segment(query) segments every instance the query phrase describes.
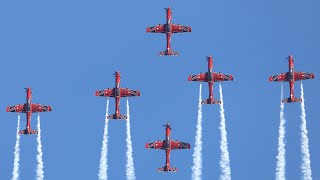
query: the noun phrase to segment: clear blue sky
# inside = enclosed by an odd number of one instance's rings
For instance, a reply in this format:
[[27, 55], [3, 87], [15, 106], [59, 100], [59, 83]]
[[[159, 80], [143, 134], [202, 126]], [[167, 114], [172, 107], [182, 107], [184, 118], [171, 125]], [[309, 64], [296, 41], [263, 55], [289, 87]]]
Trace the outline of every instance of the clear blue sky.
[[[279, 117], [280, 83], [268, 83], [267, 78], [272, 75], [287, 71], [288, 65], [285, 59], [290, 53], [294, 56], [296, 70], [315, 73], [316, 78], [304, 82], [311, 162], [314, 179], [320, 179], [320, 173], [317, 169], [320, 165], [319, 121], [320, 113], [318, 106], [320, 99], [319, 70], [320, 64], [318, 58], [320, 37], [319, 12], [320, 2], [315, 0], [305, 1], [292, 0], [276, 1], [262, 1], [250, 0], [221, 2], [206, 0], [200, 2], [172, 1], [100, 1], [64, 0], [50, 1], [37, 0], [33, 1], [0, 1], [0, 67], [1, 83], [0, 104], [1, 114], [0, 156], [1, 168], [0, 179], [10, 179], [13, 165], [13, 155], [16, 132], [17, 114], [4, 112], [6, 106], [25, 102], [25, 93], [23, 88], [29, 86], [33, 87], [33, 102], [51, 105], [54, 110], [50, 113], [41, 113], [45, 179], [97, 179], [104, 123], [105, 99], [93, 95], [95, 90], [114, 86], [113, 71], [120, 70], [122, 74], [122, 86], [140, 90], [143, 96], [130, 98], [133, 152], [137, 179], [190, 179], [191, 173], [193, 149], [173, 152], [171, 158], [172, 165], [179, 168], [179, 172], [168, 174], [155, 172], [157, 168], [163, 166], [165, 161], [165, 153], [161, 151], [148, 150], [144, 148], [146, 142], [164, 138], [164, 129], [161, 125], [168, 122], [172, 124], [172, 138], [191, 143], [193, 148], [195, 132], [199, 83], [187, 82], [187, 76], [206, 70], [205, 56], [211, 55], [215, 58], [214, 67], [215, 71], [234, 75], [234, 82], [223, 83], [223, 88], [232, 175], [232, 179], [249, 180], [269, 180], [275, 178]], [[203, 108], [203, 179], [218, 179], [221, 172], [219, 166], [220, 153], [219, 144], [219, 105], [208, 105]], [[290, 104], [285, 106], [287, 154], [287, 179], [300, 179], [301, 174], [300, 131], [300, 104]], [[125, 179], [125, 121], [113, 121], [109, 123], [108, 179]], [[179, 57], [160, 57], [156, 54], [165, 49], [165, 36], [160, 34], [147, 34], [144, 29], [148, 26], [166, 22], [164, 8], [171, 5], [173, 12], [173, 22], [192, 26], [192, 33], [174, 34], [172, 38], [172, 49], [180, 53]], [[22, 136], [21, 141], [20, 179], [34, 179], [36, 166], [36, 136]], [[207, 84], [203, 84], [203, 97], [208, 97]], [[114, 99], [110, 100], [110, 110], [114, 112]], [[121, 111], [125, 114], [125, 98], [121, 104]], [[32, 127], [36, 127], [36, 114], [32, 118]], [[288, 96], [288, 84], [285, 84], [285, 96]], [[295, 92], [300, 96], [299, 82]], [[218, 89], [216, 84], [214, 94], [218, 98]], [[21, 128], [25, 127], [25, 119], [23, 115]]]

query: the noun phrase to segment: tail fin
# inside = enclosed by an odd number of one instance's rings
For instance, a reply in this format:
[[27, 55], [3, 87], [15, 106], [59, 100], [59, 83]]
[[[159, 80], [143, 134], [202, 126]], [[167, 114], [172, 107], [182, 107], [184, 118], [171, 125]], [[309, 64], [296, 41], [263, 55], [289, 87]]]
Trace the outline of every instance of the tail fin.
[[169, 168], [165, 166], [164, 167], [158, 168], [158, 172], [176, 172], [179, 170], [177, 168], [173, 167], [169, 167]]
[[289, 98], [285, 98], [287, 99], [283, 99], [282, 102], [283, 103], [287, 103], [298, 102], [302, 102], [302, 99], [300, 98], [295, 98], [292, 100]]
[[209, 99], [201, 101], [201, 104], [221, 104], [221, 101], [219, 100], [212, 100]]
[[170, 51], [166, 50], [159, 53], [160, 56], [175, 56], [179, 55], [179, 53], [175, 51], [169, 50]]
[[107, 119], [127, 119], [127, 116], [125, 115], [119, 115], [117, 118], [116, 114], [112, 114], [114, 115], [109, 115], [108, 114]]
[[23, 130], [21, 130], [17, 133], [19, 134], [38, 134], [38, 131], [34, 130], [31, 130], [30, 133], [28, 133], [27, 129]]

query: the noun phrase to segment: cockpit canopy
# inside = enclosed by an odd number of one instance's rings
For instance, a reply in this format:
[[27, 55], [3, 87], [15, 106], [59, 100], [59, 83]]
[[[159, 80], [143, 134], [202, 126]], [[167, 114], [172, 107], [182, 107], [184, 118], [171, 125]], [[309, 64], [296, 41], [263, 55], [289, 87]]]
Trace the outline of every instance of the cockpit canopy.
[[30, 112], [31, 110], [31, 108], [30, 104], [26, 104], [25, 112], [26, 110], [26, 112]]
[[167, 25], [166, 23], [166, 32], [169, 33], [171, 32], [171, 26], [169, 22]]

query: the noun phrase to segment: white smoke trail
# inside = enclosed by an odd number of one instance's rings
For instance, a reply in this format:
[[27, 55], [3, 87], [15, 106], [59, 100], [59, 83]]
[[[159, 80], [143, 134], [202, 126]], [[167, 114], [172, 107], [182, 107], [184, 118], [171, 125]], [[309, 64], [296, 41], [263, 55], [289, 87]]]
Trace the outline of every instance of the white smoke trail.
[[132, 153], [133, 153], [131, 137], [130, 126], [130, 120], [129, 107], [129, 103], [127, 98], [127, 113], [126, 128], [126, 132], [127, 136], [126, 140], [127, 144], [127, 150], [126, 157], [127, 155], [126, 171], [127, 179], [130, 180], [134, 180], [136, 179], [134, 169], [133, 157]]
[[195, 144], [193, 156], [192, 178], [194, 180], [201, 180], [202, 172], [202, 106], [201, 102], [202, 96], [201, 97], [202, 89], [202, 84], [200, 83], [199, 93], [198, 112], [197, 122], [196, 131]]
[[36, 170], [37, 176], [37, 180], [42, 180], [44, 179], [43, 162], [42, 156], [43, 156], [42, 150], [41, 137], [40, 119], [40, 115], [38, 113], [37, 122], [38, 120], [37, 125], [37, 129], [38, 133], [37, 138], [37, 153], [38, 151], [37, 158], [37, 163], [38, 161], [37, 168], [37, 172]]
[[15, 180], [19, 179], [19, 167], [20, 153], [20, 149], [19, 144], [20, 146], [20, 135], [18, 134], [20, 126], [20, 115], [18, 115], [17, 129], [16, 136], [16, 141], [14, 155], [14, 165], [13, 169], [12, 176], [11, 180]]
[[[286, 160], [285, 155], [286, 157], [285, 140], [285, 125], [286, 121], [284, 117], [284, 102], [283, 104], [280, 100], [280, 123], [279, 128], [278, 147], [278, 154], [276, 158], [277, 159], [276, 170], [276, 180], [285, 180], [285, 170]], [[281, 84], [281, 101], [283, 98], [283, 84]]]
[[105, 119], [105, 123], [103, 139], [102, 143], [101, 154], [100, 161], [99, 172], [98, 177], [99, 175], [99, 180], [107, 180], [107, 167], [108, 169], [107, 160], [107, 154], [108, 134], [108, 124], [109, 120], [107, 119], [108, 113], [109, 99], [107, 99], [106, 110]]
[[312, 176], [311, 165], [309, 149], [309, 143], [307, 127], [306, 120], [306, 116], [304, 100], [304, 94], [303, 85], [301, 81], [301, 100], [302, 98], [301, 107], [301, 116], [300, 116], [302, 121], [301, 124], [301, 143], [302, 161], [303, 161], [301, 166], [303, 174], [303, 179], [306, 180], [312, 180]]
[[221, 176], [220, 177], [221, 180], [231, 180], [231, 174], [230, 161], [228, 147], [227, 134], [226, 127], [224, 110], [223, 101], [222, 87], [220, 83], [219, 88], [220, 98], [221, 102], [220, 107], [220, 118], [221, 120], [219, 130], [220, 128], [221, 134], [221, 139], [220, 144], [221, 154], [220, 165], [222, 172]]

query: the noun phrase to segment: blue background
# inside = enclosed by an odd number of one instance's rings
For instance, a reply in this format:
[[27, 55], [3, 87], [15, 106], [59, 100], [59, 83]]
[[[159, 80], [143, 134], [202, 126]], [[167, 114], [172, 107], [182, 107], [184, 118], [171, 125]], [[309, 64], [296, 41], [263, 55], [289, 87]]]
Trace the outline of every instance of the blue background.
[[[16, 134], [17, 114], [5, 113], [6, 106], [25, 102], [24, 87], [31, 86], [33, 90], [33, 102], [51, 105], [54, 111], [41, 114], [42, 139], [45, 179], [97, 179], [103, 131], [106, 99], [93, 96], [96, 90], [114, 86], [113, 71], [120, 70], [122, 74], [122, 87], [141, 90], [142, 96], [130, 98], [131, 129], [133, 145], [133, 155], [137, 179], [190, 179], [196, 124], [199, 83], [187, 81], [187, 75], [207, 71], [205, 56], [211, 55], [215, 58], [214, 71], [234, 75], [234, 82], [223, 82], [223, 89], [232, 175], [232, 179], [261, 180], [269, 180], [275, 178], [279, 117], [280, 83], [268, 83], [267, 78], [272, 75], [287, 71], [288, 65], [285, 59], [290, 53], [294, 56], [296, 70], [315, 73], [316, 79], [304, 81], [311, 162], [314, 179], [320, 179], [320, 173], [317, 169], [320, 165], [318, 158], [320, 154], [319, 129], [319, 62], [318, 56], [320, 39], [319, 10], [320, 2], [315, 0], [306, 1], [290, 0], [278, 1], [274, 0], [268, 1], [245, 0], [241, 1], [211, 1], [207, 0], [194, 2], [178, 1], [101, 1], [63, 0], [51, 1], [36, 0], [32, 1], [0, 1], [0, 61], [1, 91], [0, 100], [1, 116], [0, 154], [1, 170], [0, 179], [10, 179], [13, 166], [13, 156]], [[218, 179], [221, 173], [219, 166], [220, 152], [219, 105], [205, 105], [203, 109], [203, 179]], [[286, 179], [301, 179], [300, 127], [300, 103], [285, 104], [287, 165]], [[108, 166], [108, 179], [125, 179], [126, 148], [125, 137], [125, 121], [109, 121]], [[171, 152], [171, 165], [180, 169], [178, 173], [157, 173], [156, 169], [164, 165], [165, 151], [145, 150], [145, 142], [164, 139], [164, 129], [161, 125], [168, 122], [172, 125], [172, 138], [191, 143], [192, 149]], [[165, 36], [161, 34], [146, 34], [146, 27], [166, 22], [164, 8], [169, 6], [173, 8], [173, 22], [192, 26], [192, 33], [174, 34], [172, 38], [172, 49], [180, 53], [179, 57], [161, 57], [156, 54], [165, 49]], [[20, 173], [21, 179], [35, 179], [36, 159], [36, 136], [21, 136]], [[208, 97], [207, 84], [203, 84], [203, 99]], [[300, 97], [300, 83], [296, 83], [296, 96]], [[121, 102], [121, 113], [125, 113], [125, 97]], [[114, 113], [114, 100], [110, 99], [110, 113]], [[32, 126], [36, 129], [36, 113], [32, 118]], [[21, 129], [25, 128], [25, 116], [22, 115]], [[218, 97], [218, 84], [215, 84], [214, 95]], [[289, 93], [288, 84], [284, 84], [286, 97]]]

